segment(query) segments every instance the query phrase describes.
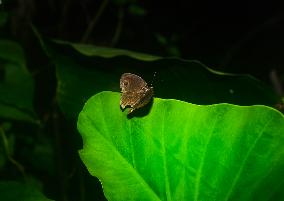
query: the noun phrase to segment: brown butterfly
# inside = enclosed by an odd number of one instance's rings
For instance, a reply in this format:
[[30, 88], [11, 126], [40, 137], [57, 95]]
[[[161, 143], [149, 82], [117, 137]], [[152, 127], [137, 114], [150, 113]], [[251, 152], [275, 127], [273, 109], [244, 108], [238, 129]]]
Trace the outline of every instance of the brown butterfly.
[[144, 106], [150, 102], [153, 95], [153, 87], [149, 87], [147, 84], [141, 77], [134, 74], [128, 73], [123, 73], [120, 79], [120, 86], [122, 94], [121, 97], [120, 101], [120, 105], [122, 109], [125, 109], [125, 107], [130, 106], [131, 109], [128, 112], [128, 114], [132, 113], [135, 110]]

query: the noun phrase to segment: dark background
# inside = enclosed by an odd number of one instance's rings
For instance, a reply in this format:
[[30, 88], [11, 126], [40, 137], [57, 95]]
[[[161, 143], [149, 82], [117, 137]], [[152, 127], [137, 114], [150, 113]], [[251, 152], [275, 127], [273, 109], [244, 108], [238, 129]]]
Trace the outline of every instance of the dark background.
[[[27, 42], [27, 26], [31, 21], [39, 31], [45, 36], [68, 41], [89, 43], [102, 46], [108, 46], [133, 50], [161, 56], [177, 56], [186, 59], [199, 60], [212, 68], [227, 72], [242, 73], [249, 73], [266, 82], [270, 83], [269, 74], [272, 69], [277, 69], [278, 74], [283, 73], [284, 36], [284, 10], [280, 3], [245, 1], [216, 2], [196, 1], [159, 1], [111, 0], [83, 0], [79, 1], [73, 0], [53, 0], [43, 1], [27, 0], [11, 1], [7, 1], [7, 6], [13, 13], [11, 26], [14, 35]], [[86, 33], [90, 23], [95, 24], [86, 37]]]

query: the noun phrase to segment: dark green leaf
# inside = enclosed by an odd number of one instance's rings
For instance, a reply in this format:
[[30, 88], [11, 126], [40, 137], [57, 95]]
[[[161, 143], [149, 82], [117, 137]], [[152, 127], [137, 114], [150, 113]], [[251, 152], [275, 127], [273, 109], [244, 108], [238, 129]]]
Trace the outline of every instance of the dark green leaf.
[[0, 79], [0, 117], [5, 118], [35, 122], [35, 114], [33, 108], [33, 101], [34, 83], [32, 77], [26, 68], [24, 54], [20, 46], [16, 43], [11, 41], [5, 40], [0, 40], [0, 75], [3, 74], [3, 80]]
[[17, 182], [8, 181], [4, 182], [0, 182], [0, 200], [7, 201], [50, 201], [52, 200], [48, 199], [40, 192], [35, 187]]
[[[244, 105], [262, 104], [263, 105], [273, 105], [278, 102], [278, 98], [273, 91], [257, 80], [247, 75], [236, 75], [221, 73], [208, 68], [196, 61], [188, 61], [179, 59], [155, 57], [118, 49], [100, 48], [88, 45], [72, 44], [52, 44], [50, 51], [56, 65], [58, 82], [57, 94], [61, 108], [68, 117], [76, 118], [85, 101], [94, 94], [104, 90], [119, 91], [119, 80], [122, 73], [129, 72], [137, 74], [144, 78], [150, 85], [154, 79], [153, 85], [155, 97], [166, 98], [172, 98], [186, 101], [198, 104], [229, 103]], [[153, 76], [156, 71], [156, 77]]]
[[275, 110], [265, 106], [239, 106], [227, 104], [221, 104], [204, 106], [196, 105], [176, 100], [155, 99], [149, 114], [142, 117], [127, 118], [127, 112], [122, 112], [119, 107], [120, 93], [104, 92], [96, 95], [89, 99], [79, 116], [78, 123], [78, 128], [83, 138], [84, 145], [79, 154], [91, 174], [99, 178], [102, 183], [105, 195], [108, 200], [138, 200], [175, 200], [179, 201], [188, 200], [224, 201], [228, 200], [245, 201], [283, 200], [284, 166], [284, 118], [282, 114]]
[[83, 44], [74, 43], [70, 43], [63, 41], [56, 41], [56, 43], [64, 45], [69, 45], [82, 54], [86, 56], [96, 56], [104, 58], [111, 58], [119, 56], [123, 56], [127, 55], [128, 57], [133, 58], [138, 60], [147, 61], [152, 61], [162, 58], [160, 57], [151, 55], [137, 52], [121, 49], [112, 48], [95, 46]]
[[133, 15], [138, 16], [144, 16], [146, 13], [145, 9], [142, 7], [136, 4], [131, 4], [130, 6], [129, 4], [128, 12]]
[[157, 38], [158, 43], [164, 46], [168, 45], [168, 41], [166, 37], [158, 33], [156, 35], [155, 33], [156, 40]]

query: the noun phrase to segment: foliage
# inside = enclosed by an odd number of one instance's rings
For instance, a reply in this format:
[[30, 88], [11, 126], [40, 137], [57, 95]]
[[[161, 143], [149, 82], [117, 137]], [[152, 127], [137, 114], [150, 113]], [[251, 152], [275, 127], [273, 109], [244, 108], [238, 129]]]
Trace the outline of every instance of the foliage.
[[0, 40], [0, 59], [1, 63], [0, 70], [4, 71], [4, 76], [0, 83], [0, 94], [3, 94], [0, 97], [0, 117], [8, 118], [16, 120], [22, 120], [26, 121], [35, 122], [36, 118], [33, 107], [34, 80], [32, 78], [26, 67], [24, 55], [22, 48], [16, 43], [12, 41], [4, 40]]
[[106, 197], [110, 200], [227, 200], [279, 200], [284, 198], [282, 187], [284, 175], [284, 165], [283, 161], [284, 153], [283, 145], [284, 141], [284, 115], [266, 106], [255, 106], [243, 107], [227, 104], [221, 104], [205, 106], [200, 106], [179, 101], [155, 98], [150, 112], [146, 116], [128, 118], [126, 112], [122, 113], [119, 107], [119, 93], [104, 92], [96, 95], [88, 100], [78, 118], [78, 128], [83, 137], [84, 147], [79, 153], [90, 173], [101, 180]]
[[4, 181], [0, 182], [0, 190], [1, 200], [10, 201], [20, 200], [23, 201], [51, 201], [51, 200], [44, 197], [35, 187], [22, 184], [18, 182], [13, 182], [9, 181], [3, 182]]

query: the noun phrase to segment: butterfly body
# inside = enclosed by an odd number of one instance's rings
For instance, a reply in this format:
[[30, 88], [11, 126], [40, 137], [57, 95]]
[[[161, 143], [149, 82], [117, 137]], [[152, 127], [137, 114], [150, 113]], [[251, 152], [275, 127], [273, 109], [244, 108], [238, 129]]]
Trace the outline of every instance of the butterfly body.
[[129, 73], [125, 73], [121, 76], [120, 81], [120, 86], [122, 94], [121, 96], [120, 103], [121, 108], [124, 109], [129, 105], [130, 109], [128, 113], [129, 114], [135, 110], [144, 106], [150, 102], [153, 95], [153, 87], [148, 86], [146, 82], [139, 76], [134, 74]]

